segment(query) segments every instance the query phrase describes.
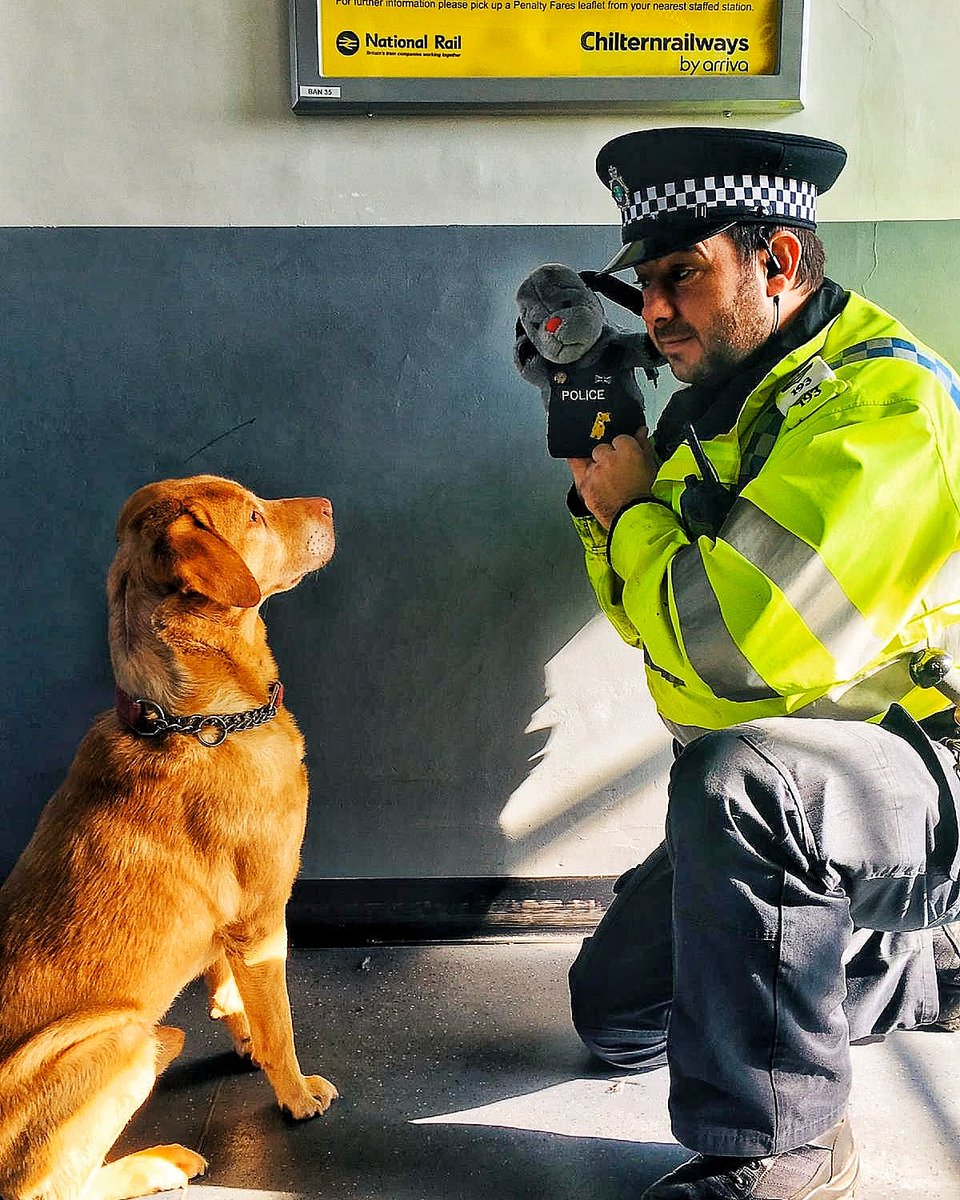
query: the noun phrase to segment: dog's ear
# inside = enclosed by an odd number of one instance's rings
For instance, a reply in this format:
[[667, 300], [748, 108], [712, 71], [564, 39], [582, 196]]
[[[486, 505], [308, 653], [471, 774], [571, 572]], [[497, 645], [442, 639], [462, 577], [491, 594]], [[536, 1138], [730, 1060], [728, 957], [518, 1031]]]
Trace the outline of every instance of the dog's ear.
[[183, 512], [167, 526], [164, 548], [171, 557], [174, 575], [184, 588], [231, 607], [250, 608], [258, 604], [262, 598], [260, 587], [242, 558], [228, 542], [215, 532], [199, 524], [189, 512]]

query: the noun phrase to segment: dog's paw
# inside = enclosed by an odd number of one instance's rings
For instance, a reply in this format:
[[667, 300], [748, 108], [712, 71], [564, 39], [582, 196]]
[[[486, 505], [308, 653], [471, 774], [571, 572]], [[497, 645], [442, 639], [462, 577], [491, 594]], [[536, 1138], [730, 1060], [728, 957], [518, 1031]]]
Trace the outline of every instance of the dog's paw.
[[307, 1088], [311, 1093], [322, 1105], [322, 1111], [326, 1111], [332, 1102], [339, 1098], [339, 1091], [332, 1083], [320, 1075], [304, 1077], [304, 1081]]
[[174, 1168], [182, 1172], [188, 1180], [204, 1174], [208, 1165], [207, 1161], [199, 1154], [179, 1144], [170, 1144], [153, 1149], [153, 1153], [161, 1157]]
[[239, 1057], [244, 1060], [252, 1067], [259, 1069], [260, 1065], [256, 1060], [255, 1050], [251, 1034], [247, 1033], [245, 1036], [241, 1034], [235, 1035], [233, 1037], [234, 1050]]
[[258, 1068], [253, 1040], [248, 1020], [244, 1010], [227, 1012], [213, 1004], [209, 1011], [210, 1017], [222, 1023], [228, 1031], [236, 1053], [242, 1058], [249, 1061]]
[[207, 1167], [207, 1162], [202, 1156], [178, 1144], [168, 1144], [133, 1153], [104, 1166], [98, 1179], [105, 1194], [140, 1196], [162, 1191], [184, 1190], [189, 1180], [203, 1174]]
[[295, 1120], [306, 1120], [321, 1115], [326, 1112], [332, 1102], [340, 1097], [334, 1085], [321, 1076], [302, 1077], [305, 1093], [293, 1101], [281, 1101], [281, 1109]]

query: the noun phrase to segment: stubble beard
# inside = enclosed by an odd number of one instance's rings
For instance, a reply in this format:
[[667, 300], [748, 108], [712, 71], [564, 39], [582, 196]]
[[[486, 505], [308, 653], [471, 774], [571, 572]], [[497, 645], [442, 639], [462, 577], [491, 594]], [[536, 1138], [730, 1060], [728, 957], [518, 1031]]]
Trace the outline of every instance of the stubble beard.
[[711, 325], [699, 334], [702, 351], [701, 358], [688, 369], [687, 378], [677, 375], [681, 382], [698, 387], [715, 386], [731, 375], [735, 367], [766, 341], [773, 331], [772, 322], [752, 272], [745, 268], [738, 281], [736, 293], [730, 305], [719, 313]]

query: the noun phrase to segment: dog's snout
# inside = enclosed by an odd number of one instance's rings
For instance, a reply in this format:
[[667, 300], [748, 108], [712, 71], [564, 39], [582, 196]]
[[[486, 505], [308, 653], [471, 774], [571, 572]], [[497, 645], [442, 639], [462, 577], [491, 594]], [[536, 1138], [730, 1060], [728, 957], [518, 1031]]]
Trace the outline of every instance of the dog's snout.
[[306, 517], [328, 522], [333, 518], [333, 504], [327, 497], [289, 497], [280, 500], [267, 502], [278, 506], [278, 511], [295, 512], [302, 518]]

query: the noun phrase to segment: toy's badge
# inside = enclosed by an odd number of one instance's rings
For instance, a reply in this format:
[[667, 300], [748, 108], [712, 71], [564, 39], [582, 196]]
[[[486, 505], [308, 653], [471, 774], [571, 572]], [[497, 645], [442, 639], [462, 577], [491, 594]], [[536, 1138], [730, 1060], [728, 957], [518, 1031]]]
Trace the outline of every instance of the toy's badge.
[[613, 414], [608, 411], [601, 411], [596, 413], [595, 421], [590, 431], [589, 436], [591, 440], [599, 440], [603, 438], [605, 434], [607, 426], [612, 419]]
[[618, 166], [609, 166], [609, 187], [614, 200], [622, 208], [628, 204], [629, 200], [629, 194], [625, 182], [620, 174]]
[[557, 384], [563, 384], [567, 379], [567, 374], [562, 371], [557, 371], [553, 376], [553, 382]]

